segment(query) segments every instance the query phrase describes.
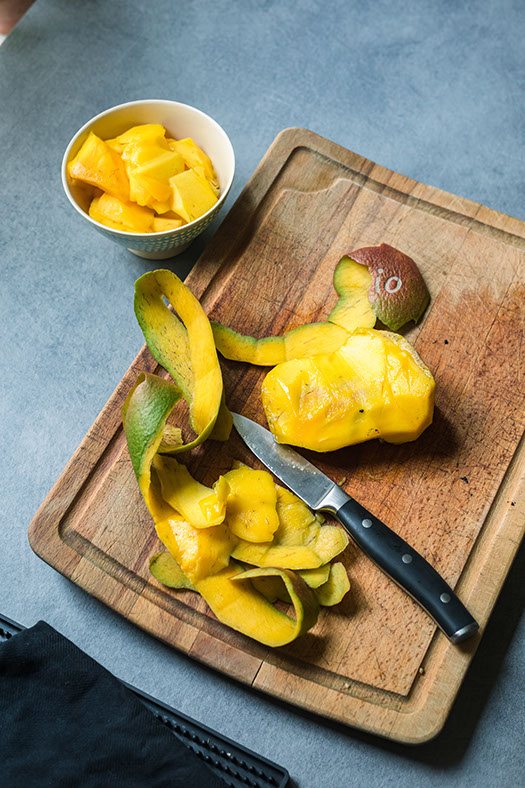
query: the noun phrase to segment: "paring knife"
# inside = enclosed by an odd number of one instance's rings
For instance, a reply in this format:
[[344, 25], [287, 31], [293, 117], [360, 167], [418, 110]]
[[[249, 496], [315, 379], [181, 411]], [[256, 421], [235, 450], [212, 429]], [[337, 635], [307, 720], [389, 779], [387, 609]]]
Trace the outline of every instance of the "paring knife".
[[305, 503], [314, 511], [325, 510], [334, 515], [356, 543], [374, 563], [415, 600], [431, 617], [452, 643], [457, 644], [472, 636], [479, 628], [478, 624], [442, 577], [423, 557], [394, 532], [347, 494], [335, 483], [308, 461], [292, 449], [277, 443], [269, 431], [246, 417], [233, 413], [233, 420], [236, 430], [254, 454]]

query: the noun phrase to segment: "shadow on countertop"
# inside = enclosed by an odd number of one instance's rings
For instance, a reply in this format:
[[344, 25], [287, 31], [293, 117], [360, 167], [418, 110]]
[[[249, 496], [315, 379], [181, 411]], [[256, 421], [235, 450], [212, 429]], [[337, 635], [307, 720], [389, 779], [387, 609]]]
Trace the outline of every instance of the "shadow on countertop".
[[[442, 731], [431, 741], [418, 745], [410, 745], [393, 742], [319, 717], [320, 723], [337, 732], [405, 759], [444, 770], [450, 769], [459, 764], [466, 754], [489, 699], [520, 621], [525, 605], [525, 586], [522, 581], [525, 574], [525, 544], [523, 544], [517, 554], [503, 587], [477, 651], [470, 666]], [[299, 715], [312, 719], [312, 715], [294, 708]]]

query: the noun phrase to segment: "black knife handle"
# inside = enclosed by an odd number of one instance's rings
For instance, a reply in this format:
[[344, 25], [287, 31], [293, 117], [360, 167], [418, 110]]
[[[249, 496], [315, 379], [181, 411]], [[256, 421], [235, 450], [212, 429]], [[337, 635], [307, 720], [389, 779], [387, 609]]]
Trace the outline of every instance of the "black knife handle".
[[417, 602], [422, 606], [453, 644], [457, 644], [472, 636], [479, 628], [478, 624], [449, 586], [432, 566], [400, 537], [352, 498], [334, 513], [337, 518], [360, 548], [393, 580]]

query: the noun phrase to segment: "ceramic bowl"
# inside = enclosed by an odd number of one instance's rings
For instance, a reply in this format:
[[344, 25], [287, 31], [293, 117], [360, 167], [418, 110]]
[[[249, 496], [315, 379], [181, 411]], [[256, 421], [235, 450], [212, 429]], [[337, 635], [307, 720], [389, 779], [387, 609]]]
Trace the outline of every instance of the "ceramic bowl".
[[[163, 259], [177, 255], [189, 246], [192, 240], [208, 226], [222, 207], [233, 181], [235, 166], [234, 152], [228, 136], [218, 123], [201, 111], [191, 106], [168, 100], [140, 100], [122, 104], [106, 110], [90, 120], [74, 135], [65, 152], [62, 163], [62, 181], [65, 192], [70, 202], [84, 220], [90, 223], [93, 228], [108, 238], [118, 243], [137, 255], [149, 259]], [[159, 123], [166, 128], [169, 136], [178, 139], [190, 137], [199, 145], [212, 160], [220, 185], [220, 194], [217, 203], [207, 212], [197, 219], [176, 229], [153, 233], [131, 233], [107, 227], [92, 219], [88, 214], [89, 202], [83, 190], [77, 187], [67, 173], [67, 164], [76, 154], [91, 131], [103, 139], [109, 139], [121, 134], [133, 126], [147, 123]]]

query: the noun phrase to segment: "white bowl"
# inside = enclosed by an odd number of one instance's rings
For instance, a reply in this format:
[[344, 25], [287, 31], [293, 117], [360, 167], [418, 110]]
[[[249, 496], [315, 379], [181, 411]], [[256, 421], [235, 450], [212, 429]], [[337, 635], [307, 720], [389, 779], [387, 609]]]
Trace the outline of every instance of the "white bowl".
[[[178, 102], [166, 100], [139, 100], [112, 107], [92, 118], [74, 135], [65, 152], [62, 163], [62, 183], [67, 197], [78, 213], [100, 233], [122, 245], [138, 256], [150, 259], [163, 259], [177, 255], [189, 246], [192, 240], [208, 226], [222, 206], [233, 181], [235, 166], [234, 152], [228, 136], [217, 122], [198, 109]], [[170, 137], [178, 139], [190, 137], [200, 146], [211, 159], [220, 184], [220, 193], [217, 203], [206, 213], [192, 222], [175, 229], [154, 233], [131, 233], [107, 227], [92, 219], [88, 214], [89, 203], [83, 190], [75, 186], [67, 171], [67, 164], [77, 153], [91, 130], [102, 139], [113, 138], [123, 133], [133, 126], [147, 123], [159, 123], [165, 127]]]

